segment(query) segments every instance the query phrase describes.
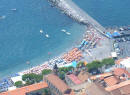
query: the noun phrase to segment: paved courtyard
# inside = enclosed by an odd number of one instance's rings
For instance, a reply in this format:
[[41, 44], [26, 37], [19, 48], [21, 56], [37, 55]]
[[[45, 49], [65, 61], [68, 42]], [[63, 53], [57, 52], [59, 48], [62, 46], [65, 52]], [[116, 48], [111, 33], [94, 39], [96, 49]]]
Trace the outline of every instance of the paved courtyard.
[[100, 45], [97, 45], [96, 48], [89, 49], [85, 49], [84, 56], [84, 60], [86, 60], [88, 62], [92, 62], [94, 60], [101, 60], [105, 58], [107, 58], [111, 56], [111, 52], [113, 51], [112, 42], [110, 39], [104, 38], [104, 39], [100, 41]]
[[126, 41], [128, 42], [121, 42], [119, 43], [119, 47], [121, 50], [121, 55], [120, 56], [121, 58], [130, 57], [130, 41]]

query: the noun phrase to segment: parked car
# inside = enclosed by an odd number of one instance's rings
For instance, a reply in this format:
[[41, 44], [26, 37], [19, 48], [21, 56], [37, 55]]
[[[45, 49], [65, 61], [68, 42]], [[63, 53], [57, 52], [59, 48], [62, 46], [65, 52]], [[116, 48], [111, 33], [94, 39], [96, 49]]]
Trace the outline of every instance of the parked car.
[[118, 43], [114, 43], [114, 48], [119, 48], [119, 44]]
[[116, 48], [115, 51], [119, 56], [120, 53], [120, 49], [118, 48]]

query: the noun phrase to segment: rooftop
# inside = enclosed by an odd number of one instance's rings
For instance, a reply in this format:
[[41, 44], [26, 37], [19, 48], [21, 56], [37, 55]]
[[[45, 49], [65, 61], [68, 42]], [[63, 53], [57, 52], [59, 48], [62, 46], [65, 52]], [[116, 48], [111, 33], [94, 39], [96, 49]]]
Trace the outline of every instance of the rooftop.
[[95, 80], [99, 78], [102, 78], [107, 77], [112, 75], [112, 73], [108, 72], [110, 73], [105, 73], [97, 75], [91, 76], [90, 78], [91, 80]]
[[126, 70], [122, 68], [117, 68], [114, 70], [114, 74], [117, 76], [123, 76], [121, 75], [125, 74], [129, 77], [127, 78], [130, 78], [130, 73]]
[[119, 89], [117, 89], [112, 91], [111, 90], [111, 95], [122, 95]]
[[127, 85], [130, 85], [130, 80], [128, 80], [123, 82], [122, 82], [118, 84], [108, 87], [105, 88], [106, 91], [110, 91], [109, 92], [117, 89], [123, 87]]
[[109, 86], [112, 86], [120, 82], [121, 81], [114, 76], [112, 76], [104, 79], [105, 83]]
[[103, 88], [99, 85], [95, 83], [91, 83], [90, 85], [87, 85], [86, 89], [87, 95], [110, 95], [107, 91], [103, 90], [105, 89]]
[[81, 82], [78, 78], [78, 77], [73, 74], [69, 74], [71, 75], [66, 75], [76, 84], [80, 84]]
[[63, 93], [70, 88], [63, 82], [65, 81], [63, 81], [57, 76], [53, 74], [50, 74], [44, 77], [58, 89]]
[[120, 90], [121, 94], [126, 95], [126, 94], [130, 94], [130, 85], [126, 85], [126, 86], [120, 88]]
[[85, 71], [86, 72], [82, 71], [78, 74], [77, 78], [78, 76], [78, 80], [79, 79], [83, 82], [85, 82], [87, 80], [89, 80], [87, 79], [91, 76], [90, 75], [89, 73]]
[[112, 95], [130, 95], [130, 85], [126, 85], [126, 86], [116, 89], [112, 91], [111, 90]]
[[130, 68], [130, 57], [128, 57], [124, 59], [120, 59], [116, 61], [116, 64], [121, 64], [125, 66], [126, 68]]
[[42, 83], [38, 83], [31, 85], [19, 88], [18, 88], [14, 90], [1, 93], [0, 94], [1, 95], [26, 95], [26, 93], [27, 93], [41, 89], [46, 88], [49, 86], [44, 82], [40, 82]]

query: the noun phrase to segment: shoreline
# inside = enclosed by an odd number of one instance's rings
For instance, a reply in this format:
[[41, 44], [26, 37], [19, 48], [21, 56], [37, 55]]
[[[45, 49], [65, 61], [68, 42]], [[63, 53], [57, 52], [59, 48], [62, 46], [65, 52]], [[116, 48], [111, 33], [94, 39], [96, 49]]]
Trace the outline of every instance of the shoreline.
[[[21, 76], [24, 74], [34, 73], [37, 74], [41, 74], [42, 70], [46, 69], [50, 69], [52, 70], [54, 65], [57, 64], [59, 68], [60, 67], [64, 67], [68, 65], [72, 65], [72, 62], [76, 60], [73, 60], [70, 62], [65, 61], [62, 57], [63, 57], [63, 55], [67, 53], [73, 49], [79, 47], [77, 46], [81, 45], [82, 41], [84, 41], [84, 36], [91, 36], [92, 34], [92, 39], [88, 39], [89, 41], [88, 40], [89, 44], [82, 50], [85, 50], [85, 52], [81, 52], [82, 54], [85, 53], [86, 55], [82, 57], [86, 58], [84, 57], [88, 54], [89, 57], [89, 54], [88, 53], [92, 53], [92, 52], [88, 50], [91, 49], [95, 46], [95, 42], [97, 45], [99, 43], [97, 42], [101, 43], [99, 41], [105, 38], [106, 37], [102, 37], [103, 35], [102, 36], [100, 32], [99, 34], [100, 30], [100, 29], [96, 27], [93, 26], [95, 25], [91, 25], [89, 26], [85, 25], [85, 31], [82, 35], [82, 36], [79, 40], [80, 44], [76, 44], [75, 42], [75, 45], [70, 47], [70, 48], [65, 49], [63, 53], [62, 51], [62, 53], [58, 55], [53, 57], [49, 60], [49, 59], [48, 57], [48, 61], [45, 61], [40, 64], [39, 64], [35, 66], [31, 66], [31, 63], [29, 67], [29, 68], [26, 69], [16, 73], [14, 74], [19, 74], [19, 76]], [[92, 45], [93, 43], [94, 45], [94, 46]], [[81, 61], [82, 59], [79, 60]], [[79, 62], [79, 61], [75, 61], [78, 62]], [[96, 44], [96, 48], [97, 46]], [[103, 58], [102, 56], [101, 58]], [[87, 61], [86, 59], [85, 61]], [[87, 32], [88, 31], [90, 32]], [[87, 37], [86, 38], [87, 40]], [[97, 41], [94, 41], [95, 40]]]
[[[17, 74], [21, 74], [19, 75], [24, 74], [22, 73], [28, 71], [32, 69], [39, 68], [44, 65], [49, 63], [47, 63], [48, 61], [48, 59], [44, 60], [46, 61], [40, 62], [40, 64], [36, 65], [36, 63], [33, 67], [33, 65], [28, 67], [25, 69], [21, 70], [17, 72], [17, 71], [9, 75], [7, 75], [3, 77], [1, 77], [1, 79], [8, 78], [9, 78], [13, 75]], [[64, 49], [64, 51], [57, 55], [55, 55], [51, 58], [50, 58], [49, 62], [50, 60], [50, 62], [57, 59], [62, 59], [59, 57], [61, 57], [72, 49], [79, 45], [80, 44], [74, 43], [74, 45]], [[83, 28], [84, 32], [82, 35], [81, 33], [81, 38], [79, 38], [75, 41], [77, 42], [80, 42], [81, 44], [82, 39], [86, 31], [87, 27], [83, 25], [84, 29]], [[70, 34], [70, 36], [71, 36], [71, 35]], [[29, 62], [30, 62], [30, 61], [29, 60]], [[31, 64], [30, 63], [30, 65], [31, 65]], [[31, 68], [30, 69], [30, 67], [31, 67]], [[51, 68], [50, 67], [50, 69], [51, 69]]]
[[[51, 62], [55, 60], [64, 60], [62, 58], [64, 54], [65, 54], [74, 48], [78, 48], [76, 47], [80, 44], [75, 43], [73, 47], [72, 45], [71, 47], [66, 49], [61, 53], [58, 55], [51, 58], [49, 59], [51, 60], [47, 60], [38, 65], [34, 66], [31, 67], [33, 68], [30, 68], [23, 70], [17, 73], [19, 74], [23, 74], [24, 72], [28, 72], [30, 70], [37, 68], [39, 68], [45, 65], [48, 65], [49, 68], [50, 69], [52, 69], [52, 67], [47, 64], [50, 64], [47, 62]], [[78, 41], [79, 42], [81, 43], [83, 39], [85, 34], [86, 34], [87, 28], [85, 25], [85, 30], [81, 37], [83, 38], [79, 38]], [[62, 63], [62, 67], [65, 67], [63, 65]], [[64, 62], [66, 63], [65, 60]], [[59, 65], [60, 65], [60, 64], [59, 63]]]
[[[44, 65], [48, 65], [48, 60], [44, 61], [40, 64], [33, 66], [30, 67], [32, 68], [28, 68], [12, 74], [17, 74], [17, 73], [21, 75], [22, 74], [25, 72], [29, 72], [28, 71], [33, 69], [42, 67]], [[51, 58], [50, 58], [49, 62], [50, 62], [57, 59], [61, 59], [61, 57], [69, 51], [73, 49], [74, 48], [80, 44], [75, 43], [75, 45], [70, 47], [70, 48], [65, 49], [62, 53], [58, 55]], [[78, 39], [78, 43], [79, 41], [81, 43], [84, 37], [84, 36], [86, 33], [88, 31], [86, 25], [85, 27], [85, 31], [82, 35], [81, 37], [83, 38]], [[126, 26], [122, 26], [118, 27], [117, 25], [116, 29], [119, 29], [121, 27], [128, 27]], [[8, 77], [8, 75], [4, 77], [1, 78], [4, 79], [2, 78], [12, 77], [9, 75]], [[110, 27], [104, 27], [106, 28], [110, 28], [114, 29], [116, 28]], [[48, 68], [53, 69], [51, 67]], [[129, 24], [128, 26], [130, 26]]]

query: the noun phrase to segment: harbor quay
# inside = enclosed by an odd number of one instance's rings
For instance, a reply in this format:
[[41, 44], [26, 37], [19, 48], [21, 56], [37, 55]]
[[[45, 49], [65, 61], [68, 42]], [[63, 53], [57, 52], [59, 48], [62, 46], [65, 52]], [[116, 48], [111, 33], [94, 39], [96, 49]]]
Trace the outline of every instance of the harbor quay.
[[94, 19], [85, 12], [80, 8], [71, 0], [49, 0], [50, 3], [51, 1], [52, 5], [53, 5], [59, 9], [65, 14], [73, 19], [79, 23], [86, 25], [88, 26], [86, 27], [93, 26], [93, 28], [94, 28], [100, 33], [105, 36], [106, 36], [105, 33], [106, 33], [106, 29], [101, 25]]

